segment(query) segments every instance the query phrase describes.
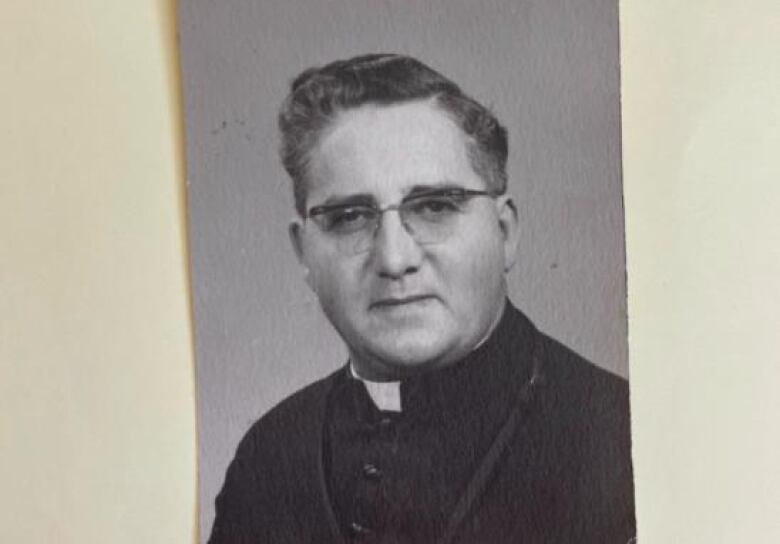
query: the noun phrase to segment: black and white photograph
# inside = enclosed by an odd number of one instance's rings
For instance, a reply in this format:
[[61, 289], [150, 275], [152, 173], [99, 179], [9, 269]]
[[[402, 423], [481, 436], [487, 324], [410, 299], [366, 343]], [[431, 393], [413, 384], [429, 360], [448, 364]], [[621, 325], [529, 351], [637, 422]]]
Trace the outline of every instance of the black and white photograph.
[[620, 81], [617, 1], [366, 2], [343, 1], [266, 3], [244, 0], [227, 3], [191, 1], [180, 4], [180, 33], [185, 103], [188, 204], [197, 373], [200, 531], [202, 542], [397, 542], [401, 543], [632, 542], [636, 534], [627, 360], [626, 276], [620, 145]]

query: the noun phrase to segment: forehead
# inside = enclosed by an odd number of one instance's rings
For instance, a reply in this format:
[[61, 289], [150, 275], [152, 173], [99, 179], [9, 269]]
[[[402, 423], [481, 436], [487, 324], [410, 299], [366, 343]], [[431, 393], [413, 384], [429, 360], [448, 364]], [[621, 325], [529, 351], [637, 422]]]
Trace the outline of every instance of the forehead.
[[467, 151], [467, 137], [449, 116], [430, 100], [425, 100], [386, 106], [378, 105], [366, 105], [339, 113], [324, 134], [310, 156], [309, 171], [309, 202], [316, 204], [333, 197], [361, 193], [374, 195], [379, 202], [402, 198], [412, 187], [429, 185], [454, 184], [469, 188], [484, 188], [484, 184], [472, 168]]

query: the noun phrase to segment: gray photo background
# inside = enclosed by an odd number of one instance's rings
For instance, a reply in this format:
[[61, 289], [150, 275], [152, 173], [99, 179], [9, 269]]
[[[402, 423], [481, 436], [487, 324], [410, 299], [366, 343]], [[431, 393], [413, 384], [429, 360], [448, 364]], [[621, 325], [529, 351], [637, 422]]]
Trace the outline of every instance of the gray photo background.
[[201, 535], [205, 541], [213, 519], [213, 501], [238, 441], [253, 421], [288, 394], [343, 364], [346, 352], [305, 285], [288, 242], [287, 225], [293, 213], [290, 184], [277, 158], [276, 113], [292, 78], [305, 67], [368, 52], [399, 52], [414, 55], [459, 83], [470, 95], [491, 106], [510, 132], [510, 189], [517, 199], [522, 228], [518, 263], [509, 276], [510, 297], [545, 331], [607, 369], [627, 375], [624, 231], [620, 160], [620, 116], [617, 0], [277, 0], [180, 0], [179, 11], [185, 98], [191, 250], [197, 362]]

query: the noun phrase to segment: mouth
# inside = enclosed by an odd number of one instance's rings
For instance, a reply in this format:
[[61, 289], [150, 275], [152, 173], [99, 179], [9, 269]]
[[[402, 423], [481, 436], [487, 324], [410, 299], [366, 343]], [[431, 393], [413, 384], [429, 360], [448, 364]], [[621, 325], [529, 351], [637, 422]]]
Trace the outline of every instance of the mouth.
[[388, 297], [377, 300], [371, 303], [371, 308], [391, 308], [411, 305], [432, 300], [435, 298], [433, 295], [424, 294], [420, 295], [413, 295], [402, 297]]

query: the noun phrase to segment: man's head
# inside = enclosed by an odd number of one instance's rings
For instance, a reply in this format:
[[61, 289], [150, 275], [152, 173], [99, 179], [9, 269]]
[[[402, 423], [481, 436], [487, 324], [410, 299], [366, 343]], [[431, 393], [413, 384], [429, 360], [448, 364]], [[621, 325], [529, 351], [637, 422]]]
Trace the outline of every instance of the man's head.
[[297, 78], [279, 119], [283, 132], [283, 159], [296, 187], [296, 207], [300, 216], [289, 231], [309, 284], [318, 296], [324, 311], [349, 347], [351, 358], [363, 375], [376, 379], [391, 379], [454, 362], [472, 350], [490, 331], [500, 316], [506, 292], [505, 271], [512, 265], [518, 222], [513, 204], [505, 194], [506, 132], [486, 109], [461, 93], [457, 86], [412, 58], [389, 55], [378, 55], [334, 63], [318, 70], [309, 70]]

